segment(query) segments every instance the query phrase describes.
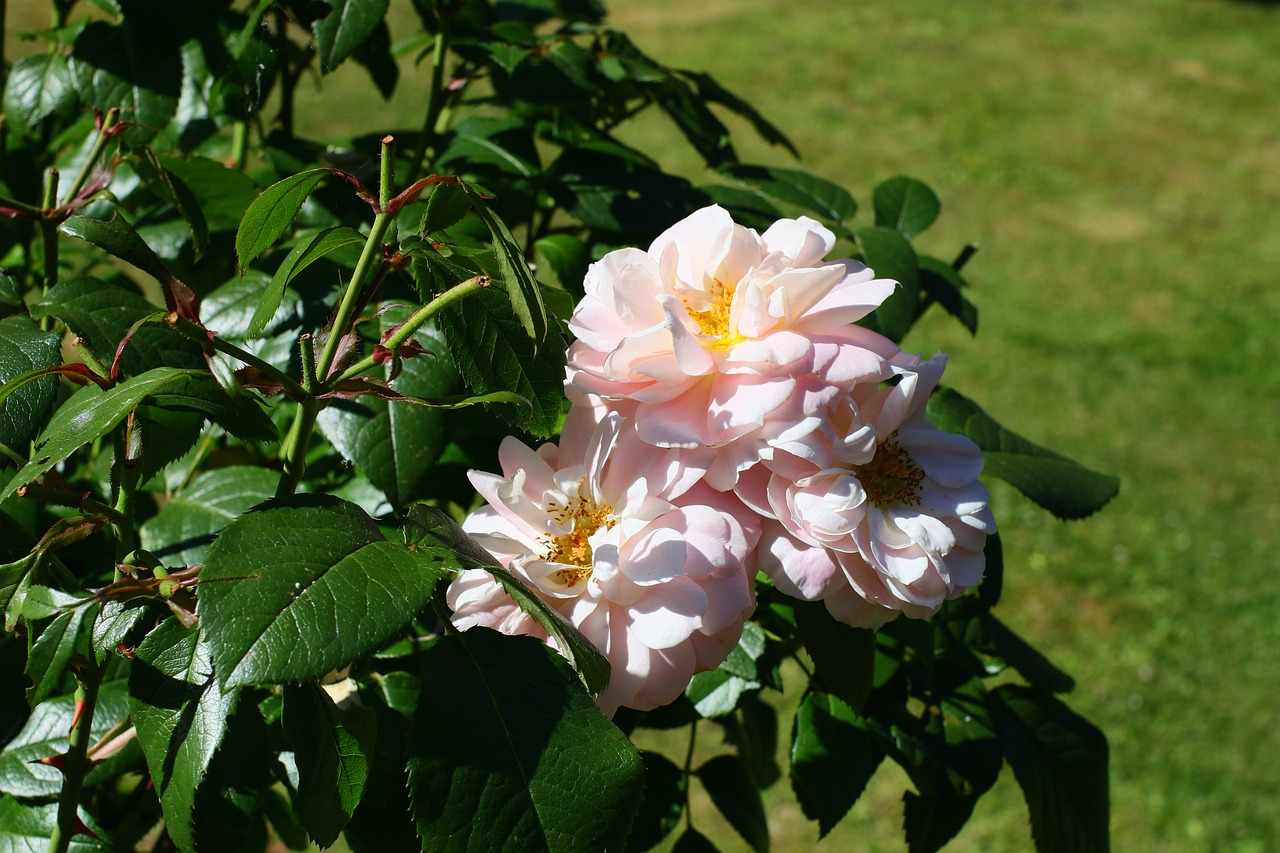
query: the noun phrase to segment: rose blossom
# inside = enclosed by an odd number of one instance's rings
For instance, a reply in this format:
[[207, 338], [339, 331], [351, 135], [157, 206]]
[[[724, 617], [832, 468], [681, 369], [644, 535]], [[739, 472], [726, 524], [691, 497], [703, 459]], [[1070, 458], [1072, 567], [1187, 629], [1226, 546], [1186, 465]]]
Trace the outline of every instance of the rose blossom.
[[[624, 705], [645, 711], [675, 700], [695, 673], [718, 666], [739, 640], [744, 619], [754, 609], [753, 573], [748, 565], [759, 538], [759, 519], [732, 494], [716, 492], [701, 482], [691, 485], [678, 451], [657, 449], [639, 440], [628, 422], [618, 414], [575, 408], [567, 421], [560, 445], [544, 444], [535, 452], [510, 436], [499, 447], [502, 476], [472, 471], [470, 479], [489, 504], [471, 514], [462, 527], [507, 568], [573, 624], [607, 657], [613, 669], [609, 685], [597, 700], [607, 714]], [[466, 571], [449, 587], [447, 598], [459, 629], [481, 625], [512, 634], [546, 635], [532, 618], [522, 613], [486, 572]]]
[[[584, 282], [585, 294], [568, 324], [577, 338], [568, 350], [569, 380], [579, 400], [595, 398], [633, 417], [640, 438], [656, 446], [691, 448], [722, 447], [757, 432], [773, 433], [817, 428], [816, 414], [840, 390], [864, 378], [878, 376], [897, 346], [883, 336], [854, 325], [892, 293], [895, 282], [875, 279], [872, 270], [853, 260], [822, 261], [836, 241], [831, 231], [809, 218], [779, 220], [762, 234], [734, 223], [726, 211], [715, 205], [696, 212], [661, 234], [646, 252], [631, 247], [612, 252], [590, 267]], [[709, 480], [717, 489], [731, 489], [738, 473], [757, 462], [765, 438], [761, 435], [717, 456]]]
[[[778, 443], [770, 460], [741, 479], [737, 491], [747, 504], [778, 523], [767, 525], [761, 548], [762, 567], [782, 590], [807, 600], [821, 599], [852, 624], [876, 627], [900, 612], [923, 619], [982, 579], [986, 536], [995, 531], [986, 489], [977, 479], [983, 464], [980, 450], [966, 437], [941, 431], [925, 419], [924, 406], [944, 370], [945, 355], [925, 361], [903, 354], [892, 359], [885, 377], [897, 384], [864, 383], [828, 409], [827, 425], [791, 443]], [[870, 607], [850, 600], [859, 595]]]

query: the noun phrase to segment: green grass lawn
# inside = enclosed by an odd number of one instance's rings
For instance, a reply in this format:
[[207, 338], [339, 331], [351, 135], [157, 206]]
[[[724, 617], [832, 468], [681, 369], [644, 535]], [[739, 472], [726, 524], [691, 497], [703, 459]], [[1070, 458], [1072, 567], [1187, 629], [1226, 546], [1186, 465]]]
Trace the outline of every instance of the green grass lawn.
[[[928, 181], [944, 200], [944, 217], [922, 243], [944, 258], [971, 239], [983, 248], [967, 269], [983, 319], [976, 340], [943, 316], [921, 325], [906, 346], [953, 354], [947, 378], [1013, 429], [1124, 480], [1120, 497], [1096, 518], [1070, 524], [1057, 523], [1005, 488], [994, 493], [1009, 567], [1000, 615], [1079, 679], [1072, 704], [1111, 738], [1114, 847], [1118, 850], [1272, 850], [1280, 843], [1274, 804], [1280, 792], [1276, 698], [1280, 685], [1280, 624], [1274, 616], [1280, 534], [1280, 366], [1280, 287], [1280, 9], [1263, 4], [1199, 1], [918, 3], [831, 3], [801, 14], [783, 0], [615, 3], [612, 20], [661, 60], [712, 72], [784, 127], [805, 156], [804, 167], [848, 185], [868, 208], [873, 185], [902, 171]], [[898, 797], [904, 777], [884, 772], [826, 849], [902, 849]], [[953, 849], [1023, 851], [1029, 840], [1017, 787], [1007, 772]], [[777, 796], [775, 838], [784, 849], [806, 849], [815, 835]], [[786, 153], [755, 144], [740, 146], [748, 157], [781, 165]], [[640, 131], [650, 140], [667, 131], [654, 124]]]
[[[966, 270], [983, 317], [976, 340], [945, 316], [918, 326], [906, 347], [953, 354], [947, 379], [1015, 431], [1123, 480], [1120, 498], [1094, 519], [1059, 524], [1005, 487], [993, 490], [1006, 551], [1007, 579], [999, 615], [1078, 679], [1071, 705], [1103, 728], [1112, 743], [1113, 847], [1118, 851], [1263, 851], [1279, 849], [1280, 620], [1274, 615], [1280, 565], [1280, 332], [1280, 6], [1227, 0], [998, 0], [946, 3], [912, 0], [797, 5], [786, 0], [614, 0], [612, 21], [652, 55], [675, 66], [711, 72], [782, 126], [805, 156], [803, 167], [848, 186], [869, 210], [871, 188], [899, 172], [926, 180], [944, 200], [943, 218], [921, 241], [926, 251], [947, 258], [969, 240], [983, 248]], [[307, 122], [318, 136], [419, 125], [423, 108], [410, 83], [385, 110], [345, 94], [344, 75], [367, 94], [362, 70], [348, 66], [324, 84], [324, 111]], [[851, 814], [820, 850], [901, 850], [902, 773], [886, 766]], [[951, 850], [1023, 851], [1031, 844], [1020, 795], [1008, 770]], [[811, 850], [817, 829], [803, 819], [783, 781], [768, 801], [776, 848]], [[671, 144], [675, 130], [657, 119], [637, 126], [633, 137], [646, 149], [669, 152], [668, 168], [697, 176], [697, 156]], [[751, 139], [747, 128], [732, 122], [743, 159], [786, 166], [787, 154]], [[718, 825], [706, 800], [695, 803], [698, 826]]]

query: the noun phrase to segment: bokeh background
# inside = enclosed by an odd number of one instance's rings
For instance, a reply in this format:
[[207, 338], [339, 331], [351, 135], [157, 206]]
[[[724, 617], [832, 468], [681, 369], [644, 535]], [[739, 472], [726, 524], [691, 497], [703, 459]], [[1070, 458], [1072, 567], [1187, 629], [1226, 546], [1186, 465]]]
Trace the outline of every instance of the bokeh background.
[[[950, 258], [968, 241], [982, 248], [965, 270], [982, 317], [976, 339], [941, 314], [921, 324], [904, 344], [910, 350], [951, 353], [947, 380], [1022, 435], [1122, 479], [1121, 496], [1094, 518], [1069, 524], [1055, 521], [1007, 488], [992, 484], [1008, 568], [999, 616], [1078, 679], [1070, 705], [1102, 728], [1110, 739], [1113, 838], [1116, 851], [1271, 851], [1280, 844], [1280, 403], [1280, 5], [1228, 0], [872, 0], [800, 4], [785, 0], [613, 0], [611, 22], [668, 65], [709, 72], [783, 128], [803, 154], [802, 167], [847, 186], [864, 205], [859, 224], [870, 224], [870, 190], [896, 173], [922, 178], [943, 198], [943, 217], [917, 241], [926, 253]], [[394, 101], [371, 101], [363, 70], [349, 63], [328, 79], [301, 86], [299, 132], [323, 139], [419, 125], [428, 71], [407, 59]], [[817, 850], [903, 850], [900, 799], [906, 776], [885, 764], [857, 806]], [[1025, 809], [1008, 769], [949, 850], [1022, 851], [1032, 848]], [[675, 172], [702, 179], [700, 162], [660, 117], [638, 122], [629, 137]], [[790, 797], [784, 778], [768, 798], [775, 850], [814, 850], [817, 834]], [[6, 55], [13, 58], [38, 48], [14, 34], [48, 24], [42, 0], [9, 0]], [[786, 166], [790, 156], [753, 138], [749, 129], [727, 117], [744, 161]], [[729, 850], [745, 849], [705, 799], [694, 802], [695, 823]], [[414, 26], [407, 0], [392, 0], [393, 38]]]

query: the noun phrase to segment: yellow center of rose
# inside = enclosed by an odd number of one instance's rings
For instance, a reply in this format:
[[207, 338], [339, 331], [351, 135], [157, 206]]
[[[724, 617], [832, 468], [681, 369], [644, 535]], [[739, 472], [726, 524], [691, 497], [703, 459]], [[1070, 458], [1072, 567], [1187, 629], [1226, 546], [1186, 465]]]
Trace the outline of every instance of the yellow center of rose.
[[710, 304], [697, 310], [686, 300], [682, 300], [702, 335], [717, 339], [703, 343], [709, 348], [724, 350], [746, 339], [730, 326], [731, 310], [735, 288], [716, 279], [709, 292]]
[[559, 523], [572, 522], [572, 529], [568, 533], [543, 537], [542, 542], [546, 549], [544, 560], [576, 567], [561, 569], [552, 575], [563, 584], [571, 586], [590, 576], [593, 563], [593, 552], [589, 539], [599, 528], [610, 529], [616, 522], [612, 508], [598, 503], [590, 498], [574, 497], [564, 506], [552, 505], [548, 507], [549, 514]]
[[851, 467], [871, 502], [882, 507], [898, 504], [917, 506], [920, 502], [919, 493], [924, 474], [922, 470], [898, 443], [892, 438], [878, 445], [873, 459], [867, 463]]

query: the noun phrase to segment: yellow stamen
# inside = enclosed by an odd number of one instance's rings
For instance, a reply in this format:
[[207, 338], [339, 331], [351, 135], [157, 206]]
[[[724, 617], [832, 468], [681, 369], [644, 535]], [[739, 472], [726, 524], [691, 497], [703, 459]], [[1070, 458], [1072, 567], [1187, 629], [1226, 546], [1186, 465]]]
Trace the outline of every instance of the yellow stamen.
[[590, 576], [593, 563], [593, 553], [589, 538], [600, 529], [611, 529], [616, 522], [612, 508], [598, 503], [590, 498], [572, 497], [567, 505], [558, 507], [550, 506], [547, 511], [560, 523], [572, 521], [573, 526], [570, 532], [554, 536], [543, 537], [542, 542], [546, 549], [544, 560], [576, 567], [563, 569], [553, 573], [553, 577], [566, 585], [574, 585]]
[[893, 437], [877, 446], [873, 459], [867, 463], [852, 468], [871, 502], [882, 507], [898, 504], [915, 507], [920, 504], [919, 493], [924, 474], [918, 464], [914, 462]]
[[698, 326], [700, 334], [717, 339], [703, 343], [710, 348], [723, 350], [743, 341], [744, 337], [731, 327], [731, 311], [733, 299], [736, 288], [732, 285], [726, 285], [717, 278], [708, 294], [710, 298], [710, 304], [705, 307], [695, 309], [687, 299], [683, 300], [690, 316]]

